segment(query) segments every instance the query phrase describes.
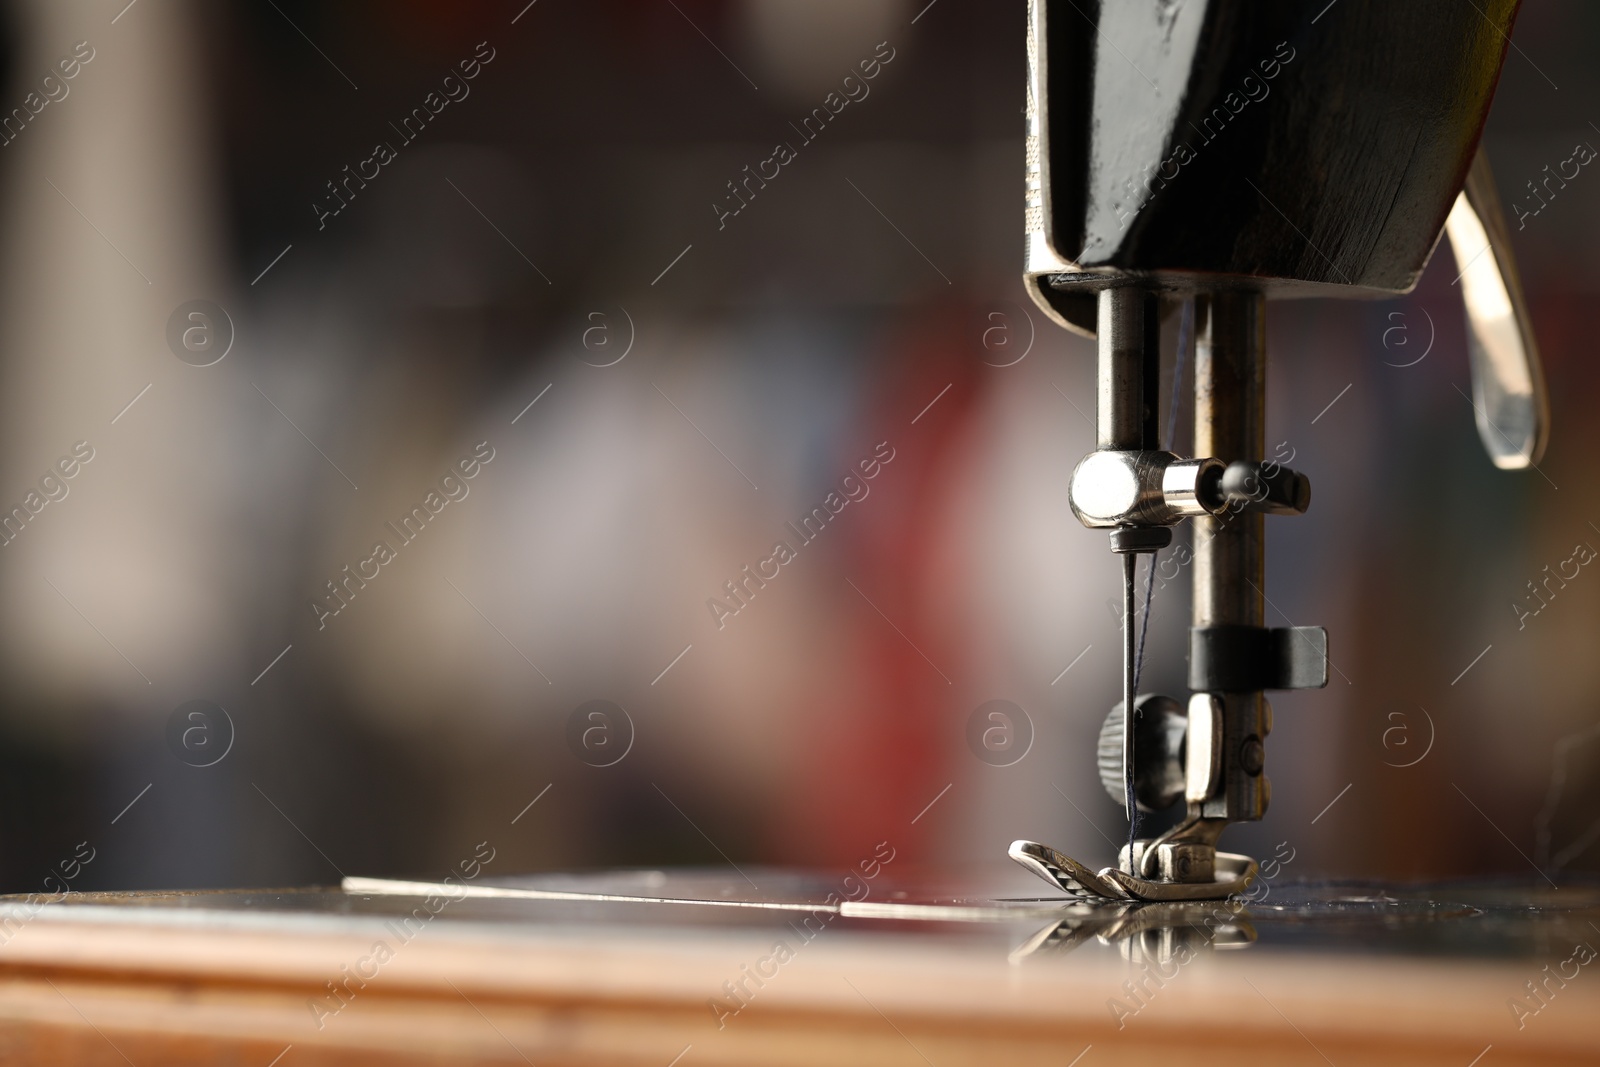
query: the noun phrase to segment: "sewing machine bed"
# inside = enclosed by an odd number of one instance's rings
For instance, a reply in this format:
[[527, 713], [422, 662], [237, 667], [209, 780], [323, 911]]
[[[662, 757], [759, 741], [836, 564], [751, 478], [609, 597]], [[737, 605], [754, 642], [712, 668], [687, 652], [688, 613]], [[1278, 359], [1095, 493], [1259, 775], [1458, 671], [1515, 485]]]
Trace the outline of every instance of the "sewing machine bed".
[[1420, 888], [1274, 883], [1258, 887], [1255, 901], [1146, 905], [1086, 904], [1038, 894], [1022, 880], [881, 873], [876, 881], [753, 869], [484, 878], [461, 888], [352, 878], [343, 888], [0, 897], [0, 1063], [305, 1065], [362, 1063], [731, 1065], [1076, 1063], [1427, 1065], [1592, 1063], [1600, 1058], [1600, 982], [1591, 966], [1600, 937], [1600, 887], [1497, 884]]

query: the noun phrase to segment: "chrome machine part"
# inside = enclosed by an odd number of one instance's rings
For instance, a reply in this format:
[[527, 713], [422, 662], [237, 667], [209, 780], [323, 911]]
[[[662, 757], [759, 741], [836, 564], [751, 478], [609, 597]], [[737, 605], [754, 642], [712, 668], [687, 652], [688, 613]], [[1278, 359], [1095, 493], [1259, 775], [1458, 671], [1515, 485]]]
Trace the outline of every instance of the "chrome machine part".
[[1220, 899], [1244, 892], [1254, 881], [1260, 870], [1255, 860], [1244, 855], [1210, 850], [1210, 855], [1214, 863], [1209, 876], [1202, 879], [1178, 881], [1163, 870], [1160, 880], [1136, 876], [1117, 868], [1107, 868], [1101, 872], [1102, 878], [1112, 884], [1128, 899], [1147, 901], [1168, 901]]
[[[1269, 796], [1263, 743], [1270, 715], [1262, 690], [1287, 678], [1310, 678], [1320, 673], [1290, 632], [1264, 629], [1262, 543], [1266, 513], [1299, 514], [1309, 505], [1310, 483], [1300, 474], [1264, 461], [1264, 296], [1240, 289], [1198, 296], [1199, 327], [1195, 374], [1196, 450], [1204, 459], [1185, 459], [1157, 448], [1159, 357], [1155, 295], [1132, 283], [1097, 292], [1097, 450], [1080, 462], [1071, 480], [1070, 504], [1084, 526], [1110, 529], [1112, 550], [1123, 556], [1123, 699], [1102, 728], [1099, 747], [1102, 784], [1123, 803], [1127, 818], [1187, 801], [1186, 819], [1154, 840], [1134, 840], [1119, 855], [1120, 868], [1091, 869], [1043, 845], [1018, 841], [1011, 855], [1043, 878], [1081, 895], [1138, 899], [1204, 899], [1239, 891], [1254, 874], [1250, 859], [1216, 852], [1216, 839], [1229, 822], [1262, 817]], [[1170, 544], [1170, 527], [1186, 517], [1196, 517], [1194, 665], [1190, 675], [1204, 683], [1189, 712], [1169, 697], [1137, 697], [1136, 558]], [[1196, 745], [1191, 758], [1184, 739], [1192, 724]], [[1313, 651], [1327, 647], [1308, 636], [1302, 643]], [[1136, 708], [1131, 725], [1122, 712]]]
[[1169, 452], [1153, 450], [1098, 450], [1085, 457], [1074, 471], [1069, 490], [1069, 502], [1079, 521], [1091, 528], [1110, 528], [1120, 526], [1171, 526], [1184, 518], [1219, 513], [1229, 504], [1223, 488], [1225, 468], [1217, 459], [1184, 460]]
[[1008, 852], [1012, 859], [1072, 897], [1084, 900], [1174, 901], [1219, 899], [1241, 893], [1253, 883], [1260, 870], [1256, 862], [1246, 855], [1216, 852], [1214, 876], [1206, 881], [1184, 883], [1154, 880], [1132, 875], [1115, 867], [1106, 867], [1097, 873], [1055, 849], [1036, 842], [1019, 840], [1012, 843]]
[[[1197, 300], [1197, 338], [1195, 362], [1195, 446], [1198, 452], [1259, 464], [1265, 453], [1265, 299], [1257, 294], [1234, 292], [1208, 295]], [[1245, 510], [1223, 516], [1196, 519], [1193, 550], [1193, 626], [1197, 631], [1219, 626], [1264, 629], [1264, 514]], [[1260, 686], [1214, 694], [1222, 703], [1219, 787], [1196, 805], [1201, 816], [1235, 821], [1260, 819], [1271, 797], [1261, 760], [1252, 758], [1264, 738], [1265, 702]]]
[[1486, 156], [1480, 147], [1447, 220], [1446, 229], [1458, 267], [1465, 308], [1477, 427], [1483, 444], [1495, 466], [1504, 469], [1523, 469], [1537, 463], [1547, 442], [1549, 418], [1548, 399], [1531, 322], [1511, 252], [1509, 232]]
[[[1271, 798], [1263, 745], [1272, 725], [1264, 690], [1326, 685], [1326, 634], [1318, 628], [1266, 629], [1264, 606], [1264, 521], [1267, 514], [1302, 514], [1310, 504], [1310, 481], [1298, 473], [1265, 461], [1265, 298], [1244, 289], [1198, 295], [1195, 370], [1195, 451], [1228, 459], [1187, 460], [1152, 447], [1157, 370], [1150, 295], [1125, 285], [1099, 291], [1098, 450], [1079, 463], [1070, 490], [1074, 513], [1090, 528], [1110, 528], [1113, 550], [1123, 555], [1123, 700], [1107, 719], [1099, 739], [1101, 781], [1133, 821], [1137, 810], [1156, 811], [1185, 800], [1186, 816], [1158, 838], [1134, 840], [1119, 853], [1119, 865], [1098, 872], [1044, 845], [1017, 841], [1010, 854], [1037, 875], [1080, 896], [1145, 900], [1209, 899], [1241, 891], [1255, 874], [1250, 858], [1217, 851], [1216, 840], [1231, 822], [1261, 819]], [[1187, 708], [1164, 696], [1137, 697], [1136, 554], [1156, 551], [1171, 541], [1168, 526], [1195, 517], [1190, 683], [1196, 690]], [[1136, 708], [1131, 728], [1122, 712]]]
[[1137, 450], [1154, 447], [1157, 418], [1156, 386], [1159, 370], [1155, 295], [1140, 287], [1129, 285], [1102, 290], [1098, 299], [1097, 361], [1097, 452]]
[[1011, 858], [1044, 880], [1072, 896], [1087, 899], [1128, 899], [1122, 891], [1104, 877], [1109, 868], [1098, 875], [1086, 866], [1047, 845], [1025, 840], [1017, 840], [1012, 843], [1008, 851]]
[[1220, 780], [1224, 706], [1221, 698], [1209, 693], [1194, 693], [1189, 701], [1185, 739], [1185, 800], [1194, 803], [1203, 802], [1216, 788]]

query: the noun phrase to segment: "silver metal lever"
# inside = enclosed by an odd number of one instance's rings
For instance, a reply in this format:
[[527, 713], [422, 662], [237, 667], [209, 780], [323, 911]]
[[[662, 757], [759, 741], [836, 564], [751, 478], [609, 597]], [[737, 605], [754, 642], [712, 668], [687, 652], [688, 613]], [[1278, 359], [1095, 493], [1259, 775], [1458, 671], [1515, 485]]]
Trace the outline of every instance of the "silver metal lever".
[[1459, 280], [1464, 298], [1477, 428], [1490, 458], [1500, 469], [1524, 469], [1538, 462], [1547, 441], [1549, 417], [1548, 400], [1533, 331], [1510, 246], [1509, 232], [1485, 153], [1480, 146], [1445, 226], [1461, 274]]

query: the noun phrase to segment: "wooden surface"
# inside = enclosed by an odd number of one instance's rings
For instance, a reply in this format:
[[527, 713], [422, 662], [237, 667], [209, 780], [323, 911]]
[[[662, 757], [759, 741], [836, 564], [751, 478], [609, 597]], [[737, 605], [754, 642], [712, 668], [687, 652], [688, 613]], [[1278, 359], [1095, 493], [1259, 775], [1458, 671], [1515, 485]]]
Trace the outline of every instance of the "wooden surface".
[[1485, 1051], [1481, 1065], [1600, 1063], [1600, 966], [1585, 966], [1519, 1027], [1507, 1003], [1548, 963], [1570, 956], [1571, 941], [1552, 940], [1545, 954], [1499, 961], [1295, 953], [1272, 947], [1198, 953], [1118, 1027], [1107, 1000], [1134, 1003], [1121, 984], [1141, 971], [1106, 944], [1007, 962], [1011, 938], [985, 928], [966, 935], [928, 924], [837, 924], [804, 944], [788, 929], [795, 953], [721, 1029], [708, 1002], [784, 937], [782, 923], [732, 928], [599, 922], [435, 922], [401, 947], [339, 1013], [318, 1020], [309, 1003], [384, 936], [377, 920], [270, 915], [219, 923], [200, 915], [175, 924], [80, 907], [44, 914], [16, 930], [0, 950], [0, 1063], [145, 1064], [352, 1064], [582, 1064], [693, 1065], [804, 1064], [1072, 1064], [1394, 1064], [1466, 1067]]

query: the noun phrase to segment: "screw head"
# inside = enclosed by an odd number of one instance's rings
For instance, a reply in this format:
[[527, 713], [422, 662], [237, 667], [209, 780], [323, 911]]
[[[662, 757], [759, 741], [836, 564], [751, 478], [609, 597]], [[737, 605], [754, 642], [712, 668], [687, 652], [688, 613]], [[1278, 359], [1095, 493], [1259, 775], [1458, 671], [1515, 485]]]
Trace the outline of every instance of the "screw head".
[[1265, 756], [1263, 743], [1259, 737], [1251, 734], [1241, 745], [1239, 757], [1241, 769], [1247, 774], [1254, 776], [1260, 775], [1264, 767]]

